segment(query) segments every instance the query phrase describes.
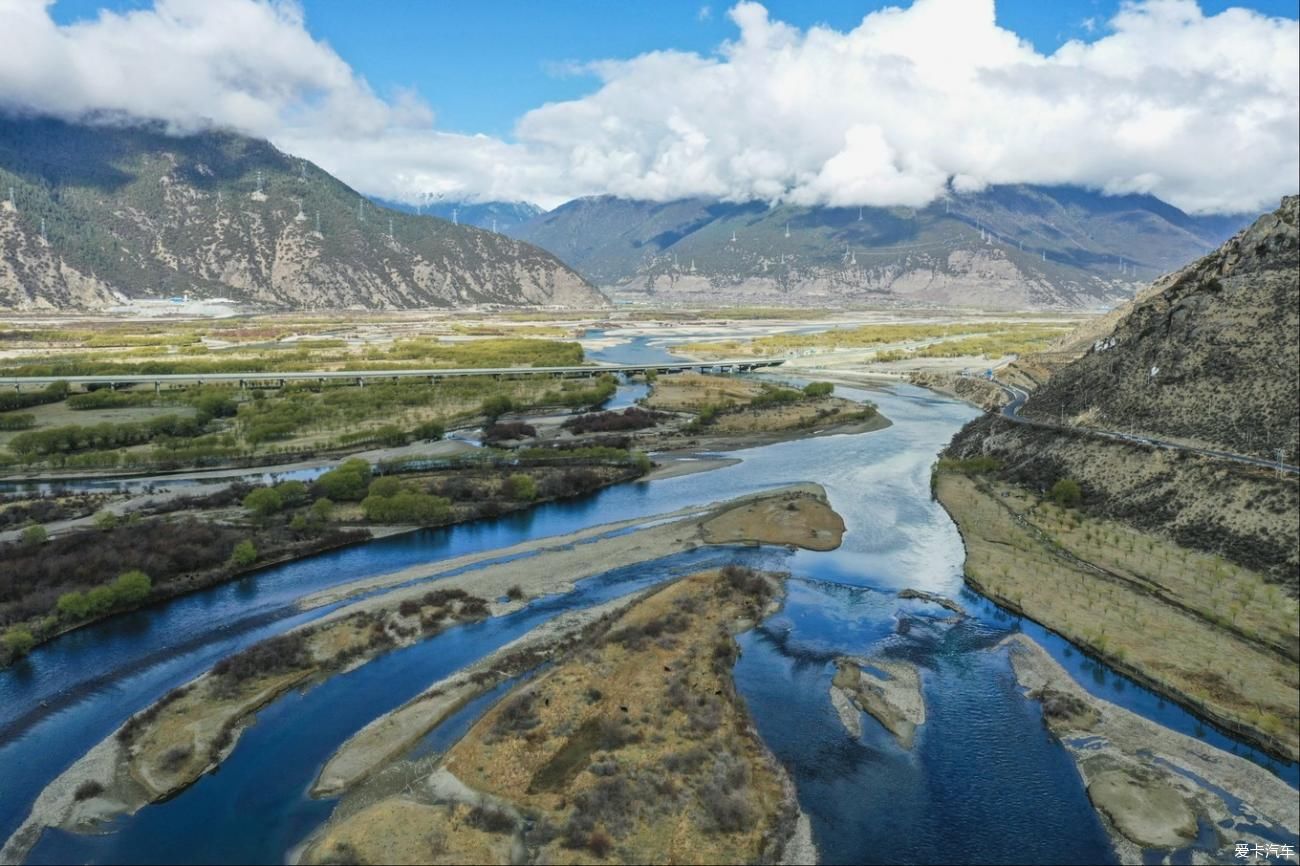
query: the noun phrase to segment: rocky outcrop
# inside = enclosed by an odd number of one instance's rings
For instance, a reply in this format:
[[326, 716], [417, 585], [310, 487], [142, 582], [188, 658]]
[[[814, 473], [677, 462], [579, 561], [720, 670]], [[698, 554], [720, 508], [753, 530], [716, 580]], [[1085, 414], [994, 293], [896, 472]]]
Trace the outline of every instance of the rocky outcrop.
[[1214, 252], [1158, 280], [1138, 297], [1105, 334], [1089, 328], [1082, 358], [1058, 370], [1027, 402], [1023, 412], [1030, 417], [1072, 419], [1087, 426], [1174, 438], [1244, 454], [1271, 458], [1279, 448], [1294, 465], [1300, 452], [1300, 233], [1297, 225], [1300, 197], [1291, 196]]
[[924, 725], [926, 714], [919, 673], [915, 665], [903, 662], [874, 659], [867, 662], [846, 658], [836, 659], [836, 671], [831, 688], [832, 701], [848, 731], [854, 738], [861, 735], [861, 722], [856, 710], [868, 713], [896, 738], [903, 748], [911, 749], [918, 726]]

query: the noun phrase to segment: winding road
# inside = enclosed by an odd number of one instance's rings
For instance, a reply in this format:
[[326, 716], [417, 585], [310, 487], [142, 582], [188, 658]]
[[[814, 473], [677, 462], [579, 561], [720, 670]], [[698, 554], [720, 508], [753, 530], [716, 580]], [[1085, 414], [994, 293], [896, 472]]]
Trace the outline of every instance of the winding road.
[[1300, 467], [1271, 460], [1214, 449], [1193, 446], [1148, 436], [1047, 422], [1024, 417], [1020, 412], [1030, 395], [1023, 389], [1000, 381], [994, 380], [1012, 399], [1001, 410], [1001, 415], [1014, 422], [1043, 428], [1076, 432], [1116, 441], [1139, 444], [1171, 450], [1182, 451], [1218, 459], [1231, 461], [1279, 471], [1292, 475], [1300, 474]]

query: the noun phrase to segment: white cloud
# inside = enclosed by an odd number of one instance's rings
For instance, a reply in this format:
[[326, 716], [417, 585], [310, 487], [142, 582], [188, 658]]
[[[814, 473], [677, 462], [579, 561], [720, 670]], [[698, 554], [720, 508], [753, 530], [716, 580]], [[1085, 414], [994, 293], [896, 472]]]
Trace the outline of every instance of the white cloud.
[[373, 194], [409, 198], [423, 192], [534, 200], [549, 205], [575, 195], [605, 192], [659, 200], [693, 195], [847, 205], [925, 203], [952, 181], [964, 189], [1011, 182], [1082, 184], [1114, 192], [1148, 191], [1191, 211], [1232, 211], [1261, 209], [1295, 188], [1300, 171], [1300, 26], [1237, 8], [1206, 17], [1193, 0], [1130, 2], [1089, 41], [1071, 41], [1048, 57], [995, 23], [993, 0], [924, 0], [872, 13], [848, 33], [818, 26], [804, 31], [771, 19], [762, 6], [744, 1], [729, 11], [739, 33], [712, 57], [667, 50], [586, 65], [600, 84], [583, 98], [542, 106], [519, 118], [513, 141], [440, 132], [427, 105], [412, 93], [382, 98], [332, 49], [309, 36], [297, 5], [246, 0], [159, 0], [152, 8], [60, 27], [51, 22], [43, 0], [0, 0], [0, 102], [71, 116], [100, 108], [162, 118], [186, 129], [211, 121], [263, 135]]

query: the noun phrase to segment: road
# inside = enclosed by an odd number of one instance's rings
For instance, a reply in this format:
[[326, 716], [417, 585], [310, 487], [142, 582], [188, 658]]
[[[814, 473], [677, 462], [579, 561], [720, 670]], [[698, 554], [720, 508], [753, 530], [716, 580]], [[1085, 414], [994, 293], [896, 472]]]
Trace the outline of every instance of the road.
[[18, 389], [42, 387], [59, 382], [83, 386], [113, 386], [148, 384], [158, 387], [163, 384], [233, 382], [242, 386], [249, 383], [277, 383], [282, 386], [287, 381], [351, 381], [359, 386], [374, 381], [420, 378], [432, 382], [446, 378], [484, 376], [500, 378], [527, 376], [590, 377], [610, 373], [640, 374], [648, 371], [667, 372], [693, 371], [746, 372], [759, 368], [778, 366], [785, 362], [785, 358], [746, 358], [741, 359], [694, 362], [582, 366], [482, 368], [396, 370], [211, 373], [62, 375], [0, 378], [0, 384]]
[[1014, 422], [1051, 429], [1067, 430], [1122, 442], [1141, 444], [1171, 450], [1181, 451], [1276, 470], [1280, 469], [1287, 474], [1300, 474], [1300, 467], [1270, 460], [1213, 449], [1196, 447], [1152, 437], [1120, 432], [1053, 423], [1026, 418], [1020, 412], [1029, 396], [1028, 392], [1016, 386], [997, 381], [998, 385], [1011, 396], [1011, 401], [1001, 409], [1002, 416]]

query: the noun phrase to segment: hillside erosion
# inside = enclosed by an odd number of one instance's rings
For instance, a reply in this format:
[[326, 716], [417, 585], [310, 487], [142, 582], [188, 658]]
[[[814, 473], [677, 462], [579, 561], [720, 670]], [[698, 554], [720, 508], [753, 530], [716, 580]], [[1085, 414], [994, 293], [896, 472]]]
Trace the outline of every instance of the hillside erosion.
[[281, 152], [266, 142], [223, 131], [173, 137], [157, 126], [99, 126], [0, 115], [0, 184], [13, 188], [13, 200], [0, 208], [0, 308], [27, 309], [99, 308], [137, 298], [190, 294], [196, 299], [220, 297], [268, 308], [331, 309], [406, 309], [484, 304], [601, 307], [604, 296], [555, 256], [527, 243], [488, 231], [378, 207], [315, 165]]
[[1059, 370], [1025, 403], [1024, 414], [1055, 421], [1063, 417], [1085, 426], [1147, 434], [1271, 459], [1280, 448], [1288, 463], [1296, 464], [1300, 449], [1300, 235], [1297, 225], [1300, 197], [1290, 195], [1275, 212], [1264, 215], [1211, 254], [1159, 280], [1139, 296], [1109, 334], [1097, 333], [1083, 357]]

